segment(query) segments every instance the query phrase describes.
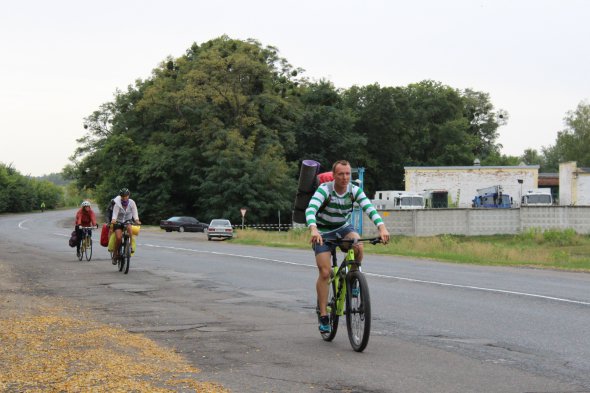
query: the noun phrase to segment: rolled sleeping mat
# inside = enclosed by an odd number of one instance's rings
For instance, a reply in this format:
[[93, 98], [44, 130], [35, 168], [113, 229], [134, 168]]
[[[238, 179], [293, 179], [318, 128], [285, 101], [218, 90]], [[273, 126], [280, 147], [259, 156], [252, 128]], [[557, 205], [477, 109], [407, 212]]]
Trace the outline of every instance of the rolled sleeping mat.
[[316, 175], [319, 173], [320, 165], [319, 163], [313, 160], [303, 160], [300, 171], [298, 187], [298, 191], [307, 193], [315, 191], [316, 186]]
[[297, 223], [304, 224], [306, 223], [305, 212], [304, 210], [294, 210], [293, 212], [293, 216], [292, 218], [293, 222]]
[[[317, 179], [316, 177], [320, 168], [320, 164], [313, 160], [304, 160], [301, 166], [297, 191], [294, 204], [294, 211], [303, 211], [303, 220], [298, 222], [305, 222], [304, 212], [311, 198], [317, 187]], [[300, 215], [297, 215], [298, 219], [302, 219]]]

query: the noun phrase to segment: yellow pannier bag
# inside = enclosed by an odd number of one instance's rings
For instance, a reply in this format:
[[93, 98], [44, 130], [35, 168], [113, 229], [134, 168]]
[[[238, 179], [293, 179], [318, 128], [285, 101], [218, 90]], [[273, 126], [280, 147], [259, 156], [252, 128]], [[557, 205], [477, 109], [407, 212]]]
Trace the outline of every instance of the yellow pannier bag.
[[[132, 231], [133, 235], [131, 244], [132, 250], [132, 254], [130, 255], [133, 255], [136, 249], [136, 237], [139, 233], [140, 226], [137, 226], [133, 225], [132, 227]], [[115, 248], [116, 242], [116, 237], [114, 232], [110, 234], [108, 245], [108, 250], [109, 252], [113, 252]]]
[[108, 250], [109, 252], [113, 252], [115, 248], [116, 240], [115, 234], [114, 232], [110, 234], [108, 245]]

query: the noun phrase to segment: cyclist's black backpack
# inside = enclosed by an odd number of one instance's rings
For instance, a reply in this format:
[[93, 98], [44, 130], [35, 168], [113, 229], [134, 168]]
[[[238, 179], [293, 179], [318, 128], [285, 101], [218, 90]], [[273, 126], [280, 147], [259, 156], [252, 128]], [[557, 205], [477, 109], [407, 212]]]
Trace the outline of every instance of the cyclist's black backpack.
[[69, 240], [69, 246], [72, 247], [76, 247], [77, 243], [77, 231], [74, 230], [71, 234], [71, 236]]
[[108, 222], [109, 224], [112, 220], [113, 210], [114, 203], [115, 205], [114, 199], [110, 202], [105, 214], [107, 224]]

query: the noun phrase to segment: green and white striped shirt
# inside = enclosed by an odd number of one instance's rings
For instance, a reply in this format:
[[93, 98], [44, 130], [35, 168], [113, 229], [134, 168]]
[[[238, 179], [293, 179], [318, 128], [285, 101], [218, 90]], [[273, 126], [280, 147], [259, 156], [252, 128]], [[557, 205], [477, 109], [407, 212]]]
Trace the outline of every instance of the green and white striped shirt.
[[[321, 234], [339, 228], [347, 223], [350, 218], [353, 208], [353, 199], [361, 208], [373, 222], [377, 226], [384, 224], [382, 219], [364, 192], [360, 187], [349, 183], [346, 191], [342, 196], [336, 193], [333, 182], [328, 182], [320, 185], [312, 197], [306, 210], [306, 222], [308, 226], [312, 225], [316, 225]], [[322, 212], [317, 212], [328, 197], [329, 202]], [[355, 197], [351, 198], [351, 193]]]

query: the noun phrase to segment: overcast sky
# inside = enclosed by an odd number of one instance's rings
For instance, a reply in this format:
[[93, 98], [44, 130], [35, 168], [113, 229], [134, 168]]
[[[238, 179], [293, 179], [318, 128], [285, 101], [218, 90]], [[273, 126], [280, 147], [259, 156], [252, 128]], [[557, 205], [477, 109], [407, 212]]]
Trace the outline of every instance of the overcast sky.
[[12, 166], [23, 174], [36, 176], [61, 171], [76, 148], [76, 140], [84, 135], [83, 119], [104, 103], [112, 100], [115, 89], [124, 89], [138, 78], [145, 80], [166, 56], [180, 57], [194, 41], [199, 44], [224, 34], [237, 39], [255, 38], [265, 45], [275, 46], [292, 65], [306, 70], [305, 75], [313, 80], [328, 79], [338, 88], [378, 83], [382, 86], [399, 86], [430, 79], [458, 89], [470, 88], [489, 93], [494, 106], [509, 111], [510, 121], [499, 132], [504, 155], [521, 155], [525, 149], [554, 145], [558, 131], [564, 128], [563, 118], [582, 101], [590, 99], [590, 0], [453, 0], [375, 1], [321, 0], [279, 1], [236, 0], [214, 1], [185, 0], [149, 1], [103, 0], [99, 2], [61, 0], [47, 1], [24, 1], [3, 3], [0, 18], [0, 162]]

